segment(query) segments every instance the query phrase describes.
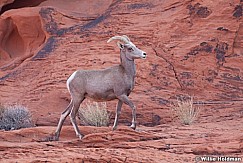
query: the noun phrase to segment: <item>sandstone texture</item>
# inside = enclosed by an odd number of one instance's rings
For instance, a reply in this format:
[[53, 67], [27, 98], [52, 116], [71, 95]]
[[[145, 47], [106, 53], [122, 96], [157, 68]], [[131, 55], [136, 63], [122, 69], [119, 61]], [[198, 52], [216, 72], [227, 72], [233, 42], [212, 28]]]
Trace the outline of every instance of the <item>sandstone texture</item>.
[[[195, 162], [195, 157], [204, 155], [241, 157], [243, 162], [243, 25], [242, 16], [243, 0], [220, 0], [216, 1], [206, 0], [139, 0], [84, 0], [66, 2], [65, 0], [11, 1], [0, 1], [1, 14], [0, 19], [0, 104], [21, 104], [28, 107], [33, 116], [36, 127], [12, 131], [0, 131], [0, 162], [149, 162], [153, 163], [170, 162]], [[80, 130], [85, 134], [84, 139], [78, 141], [68, 118], [61, 133], [60, 142], [49, 142], [49, 136], [54, 132], [61, 113], [67, 106], [71, 98], [66, 87], [66, 80], [76, 69], [99, 69], [108, 67], [120, 63], [119, 50], [114, 43], [105, 43], [111, 36], [126, 34], [134, 43], [148, 55], [146, 60], [136, 60], [137, 72], [135, 88], [130, 96], [137, 107], [137, 115], [138, 127], [135, 131], [128, 128], [131, 123], [131, 109], [124, 105], [116, 132], [109, 127], [99, 127], [80, 126]], [[199, 118], [191, 125], [187, 126], [180, 123], [171, 110], [172, 103], [184, 96], [193, 96], [195, 103], [200, 109]], [[108, 109], [111, 114], [110, 127], [114, 121], [116, 100], [107, 103]]]

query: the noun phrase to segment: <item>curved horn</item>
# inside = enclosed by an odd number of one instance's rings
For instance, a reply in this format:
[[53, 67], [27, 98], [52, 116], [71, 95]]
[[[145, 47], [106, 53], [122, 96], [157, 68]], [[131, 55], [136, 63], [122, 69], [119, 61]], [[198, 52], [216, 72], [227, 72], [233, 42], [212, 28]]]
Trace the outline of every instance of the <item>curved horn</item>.
[[130, 39], [126, 36], [125, 35], [121, 36], [114, 36], [110, 38], [107, 42], [108, 43], [112, 41], [113, 40], [119, 40], [124, 42], [125, 43], [129, 44], [130, 43]]
[[131, 42], [129, 38], [127, 37], [129, 36], [123, 35], [123, 37], [124, 37], [130, 42]]

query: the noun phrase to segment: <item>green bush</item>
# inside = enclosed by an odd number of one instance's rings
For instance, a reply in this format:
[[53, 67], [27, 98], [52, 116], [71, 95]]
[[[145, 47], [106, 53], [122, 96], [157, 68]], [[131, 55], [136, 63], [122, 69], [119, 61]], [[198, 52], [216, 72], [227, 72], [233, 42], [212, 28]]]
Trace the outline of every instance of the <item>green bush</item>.
[[101, 103], [93, 102], [94, 103], [88, 102], [85, 107], [80, 107], [78, 116], [80, 120], [82, 125], [96, 126], [98, 127], [103, 126], [107, 126], [109, 125], [109, 121], [110, 117], [108, 112], [107, 110], [106, 103], [104, 102]]
[[6, 106], [0, 105], [0, 127], [1, 131], [2, 129], [7, 131], [10, 130], [16, 130], [16, 129], [32, 127], [33, 126], [32, 119], [31, 115], [27, 108], [21, 105], [12, 105]]

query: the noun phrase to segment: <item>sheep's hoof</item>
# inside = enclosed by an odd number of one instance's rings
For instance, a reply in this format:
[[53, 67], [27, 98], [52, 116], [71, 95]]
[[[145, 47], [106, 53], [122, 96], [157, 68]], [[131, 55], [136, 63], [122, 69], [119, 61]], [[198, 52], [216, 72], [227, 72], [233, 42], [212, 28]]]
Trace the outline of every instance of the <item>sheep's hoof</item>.
[[132, 128], [134, 131], [136, 128], [136, 124], [133, 124], [129, 127]]
[[81, 140], [84, 136], [82, 134], [78, 134], [77, 137]]
[[56, 132], [55, 134], [50, 136], [49, 139], [49, 141], [59, 141], [59, 136]]
[[113, 126], [112, 131], [113, 129], [113, 131], [117, 129], [117, 126]]
[[59, 141], [59, 137], [54, 136], [49, 140], [52, 141]]

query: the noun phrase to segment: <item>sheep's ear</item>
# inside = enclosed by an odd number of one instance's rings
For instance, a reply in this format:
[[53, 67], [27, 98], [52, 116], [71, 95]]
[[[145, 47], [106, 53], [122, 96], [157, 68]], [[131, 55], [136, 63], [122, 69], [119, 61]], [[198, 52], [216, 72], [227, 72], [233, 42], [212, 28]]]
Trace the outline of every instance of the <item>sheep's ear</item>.
[[121, 49], [125, 48], [124, 47], [124, 44], [120, 43], [122, 42], [117, 42], [118, 47]]

